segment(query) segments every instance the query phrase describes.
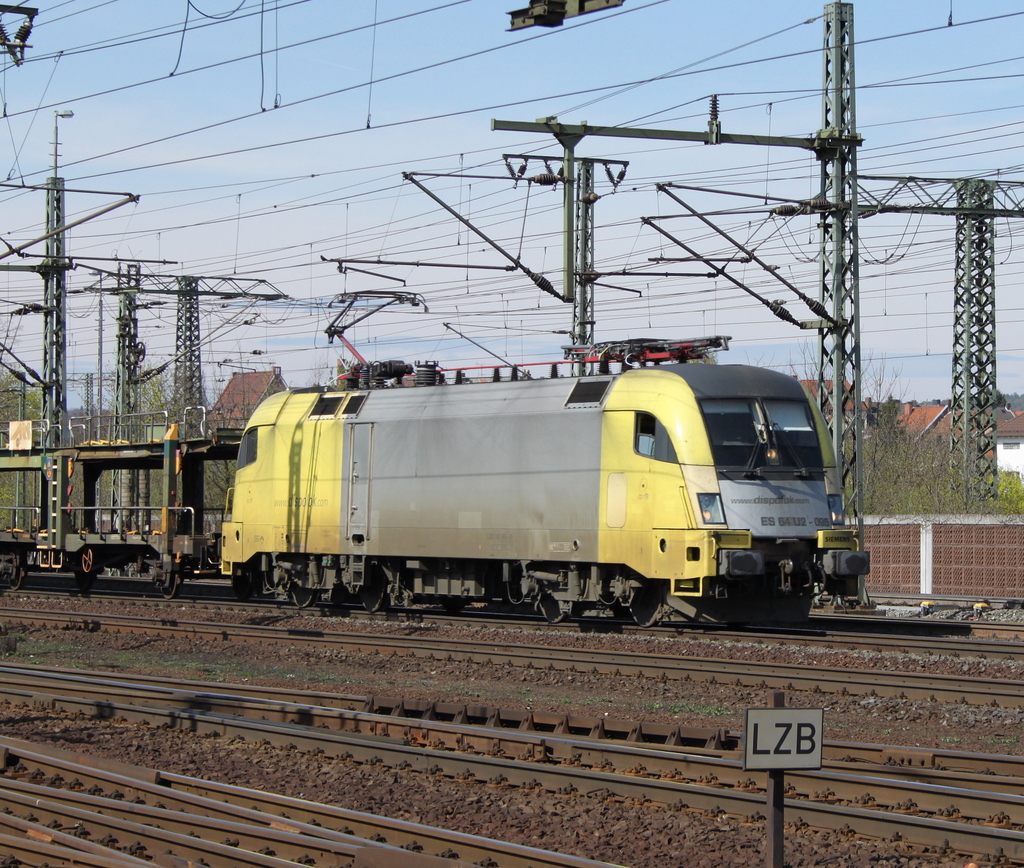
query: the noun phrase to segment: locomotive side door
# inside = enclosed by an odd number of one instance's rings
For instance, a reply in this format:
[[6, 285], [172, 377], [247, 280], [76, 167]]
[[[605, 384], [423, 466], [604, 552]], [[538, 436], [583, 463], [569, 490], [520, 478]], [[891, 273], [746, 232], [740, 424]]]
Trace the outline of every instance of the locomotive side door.
[[355, 543], [362, 543], [368, 536], [370, 503], [373, 423], [348, 423], [348, 485], [346, 537]]

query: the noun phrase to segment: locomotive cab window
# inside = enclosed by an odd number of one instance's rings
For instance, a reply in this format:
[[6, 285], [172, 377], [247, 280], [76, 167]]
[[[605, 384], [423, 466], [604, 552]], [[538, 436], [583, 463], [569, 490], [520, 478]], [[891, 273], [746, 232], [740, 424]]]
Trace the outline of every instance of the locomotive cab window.
[[676, 454], [667, 430], [651, 413], [637, 412], [636, 416], [634, 442], [634, 449], [639, 454], [661, 461], [678, 464]]
[[237, 461], [237, 469], [241, 469], [255, 462], [257, 457], [258, 433], [258, 428], [254, 427], [249, 429], [244, 433], [240, 443]]
[[819, 439], [812, 420], [810, 409], [806, 404], [795, 401], [765, 400], [764, 404], [770, 426], [772, 437], [779, 452], [781, 464], [807, 468], [814, 467], [820, 468], [823, 464], [822, 454]]
[[751, 402], [747, 400], [707, 400], [701, 403], [715, 462], [718, 466], [745, 466], [760, 443], [759, 434]]
[[751, 470], [764, 466], [776, 466], [788, 468], [822, 468], [823, 462], [820, 445], [809, 408], [806, 404], [796, 401], [744, 399], [704, 400], [701, 405], [715, 462], [719, 467], [739, 467]]

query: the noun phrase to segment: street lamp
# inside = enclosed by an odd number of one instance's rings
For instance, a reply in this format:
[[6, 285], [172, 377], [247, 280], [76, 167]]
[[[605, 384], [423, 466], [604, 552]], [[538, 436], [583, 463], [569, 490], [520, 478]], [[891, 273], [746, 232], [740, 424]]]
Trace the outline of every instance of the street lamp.
[[58, 174], [58, 120], [61, 118], [71, 118], [75, 116], [72, 110], [56, 110], [54, 111], [53, 166], [53, 177], [56, 178]]

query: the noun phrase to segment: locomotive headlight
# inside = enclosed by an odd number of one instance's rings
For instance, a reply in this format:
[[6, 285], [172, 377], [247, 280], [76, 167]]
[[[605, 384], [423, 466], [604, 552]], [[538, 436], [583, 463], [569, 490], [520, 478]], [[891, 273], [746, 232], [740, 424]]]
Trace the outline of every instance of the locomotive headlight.
[[725, 524], [726, 522], [722, 500], [720, 493], [697, 493], [698, 501], [703, 521], [707, 524]]
[[831, 515], [831, 519], [833, 527], [841, 527], [845, 526], [845, 520], [843, 503], [843, 499], [842, 495], [836, 494], [827, 495]]

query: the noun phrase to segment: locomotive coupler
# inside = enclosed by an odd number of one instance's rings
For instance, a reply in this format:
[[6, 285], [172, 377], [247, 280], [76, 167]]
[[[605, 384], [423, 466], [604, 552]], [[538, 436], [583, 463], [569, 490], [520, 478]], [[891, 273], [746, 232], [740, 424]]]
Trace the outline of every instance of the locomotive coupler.
[[792, 576], [794, 565], [792, 560], [788, 559], [779, 562], [779, 578], [780, 576], [779, 586], [783, 593], [789, 594], [793, 592]]

